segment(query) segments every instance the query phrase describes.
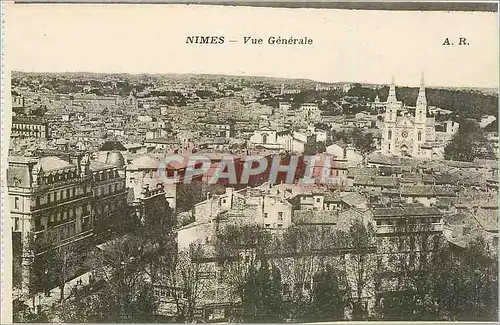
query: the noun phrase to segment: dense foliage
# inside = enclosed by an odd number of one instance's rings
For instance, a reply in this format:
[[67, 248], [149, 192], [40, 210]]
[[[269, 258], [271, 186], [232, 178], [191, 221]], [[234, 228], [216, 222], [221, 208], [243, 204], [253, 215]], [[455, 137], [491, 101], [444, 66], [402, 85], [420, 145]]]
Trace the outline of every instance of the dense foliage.
[[478, 123], [476, 121], [469, 119], [462, 119], [460, 122], [460, 126], [458, 131], [449, 144], [445, 148], [445, 158], [451, 160], [468, 161], [472, 161], [477, 158], [484, 159], [491, 159], [494, 157], [493, 153], [493, 149], [486, 137], [484, 130], [480, 128]]

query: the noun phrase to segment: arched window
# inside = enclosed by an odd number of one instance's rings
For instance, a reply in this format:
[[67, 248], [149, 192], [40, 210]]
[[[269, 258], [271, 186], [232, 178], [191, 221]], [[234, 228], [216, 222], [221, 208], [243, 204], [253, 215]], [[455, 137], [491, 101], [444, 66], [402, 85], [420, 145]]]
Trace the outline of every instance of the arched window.
[[268, 139], [268, 135], [267, 134], [263, 134], [262, 136], [262, 140], [263, 144], [266, 144]]
[[389, 130], [388, 133], [388, 140], [391, 140], [392, 138], [392, 130]]
[[14, 207], [15, 209], [19, 209], [19, 198], [17, 197], [15, 197], [14, 202]]
[[417, 135], [418, 141], [421, 141], [422, 137], [422, 132], [420, 131], [418, 131], [418, 137]]

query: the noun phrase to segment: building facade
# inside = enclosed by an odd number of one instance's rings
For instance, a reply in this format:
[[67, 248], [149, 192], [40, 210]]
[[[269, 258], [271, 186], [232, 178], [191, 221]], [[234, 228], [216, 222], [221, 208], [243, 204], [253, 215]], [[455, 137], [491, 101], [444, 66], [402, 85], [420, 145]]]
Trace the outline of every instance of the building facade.
[[13, 117], [12, 122], [11, 133], [11, 137], [27, 137], [40, 138], [47, 139], [49, 134], [48, 127], [48, 123], [41, 118], [37, 118], [29, 117], [31, 118], [19, 117]]
[[436, 139], [435, 130], [435, 118], [427, 116], [427, 103], [423, 75], [416, 103], [414, 117], [409, 114], [409, 107], [405, 107], [402, 102], [397, 100], [394, 79], [391, 84], [386, 104], [382, 137], [382, 142], [381, 149], [383, 154], [402, 157], [431, 158], [433, 157], [434, 144]]
[[130, 218], [127, 208], [127, 199], [128, 191], [125, 185], [125, 178], [120, 175], [117, 167], [109, 164], [93, 161], [90, 165], [90, 174], [94, 199], [93, 202], [93, 221], [95, 234], [101, 237], [105, 237], [111, 233], [114, 229], [118, 229], [123, 225], [127, 224]]
[[52, 156], [37, 158], [9, 157], [9, 168], [7, 172], [10, 215], [13, 233], [20, 233], [16, 238], [21, 241], [22, 251], [23, 276], [22, 291], [27, 290], [30, 280], [29, 266], [37, 257], [41, 257], [47, 251], [52, 248], [58, 248], [83, 242], [89, 240], [93, 237], [92, 210], [92, 202], [93, 198], [90, 174], [90, 161], [88, 156], [79, 155], [71, 158], [71, 162]]

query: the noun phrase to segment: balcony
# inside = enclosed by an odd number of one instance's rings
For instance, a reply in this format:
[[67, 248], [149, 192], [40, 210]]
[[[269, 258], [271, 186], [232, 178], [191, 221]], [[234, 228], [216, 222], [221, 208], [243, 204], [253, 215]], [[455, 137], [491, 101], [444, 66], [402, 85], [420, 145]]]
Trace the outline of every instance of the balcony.
[[52, 208], [59, 207], [63, 205], [74, 203], [86, 199], [92, 199], [93, 197], [92, 193], [87, 193], [89, 194], [83, 194], [72, 197], [66, 198], [61, 200], [53, 201], [42, 204], [36, 205], [34, 210], [32, 211], [35, 212], [43, 212], [44, 210], [48, 210]]

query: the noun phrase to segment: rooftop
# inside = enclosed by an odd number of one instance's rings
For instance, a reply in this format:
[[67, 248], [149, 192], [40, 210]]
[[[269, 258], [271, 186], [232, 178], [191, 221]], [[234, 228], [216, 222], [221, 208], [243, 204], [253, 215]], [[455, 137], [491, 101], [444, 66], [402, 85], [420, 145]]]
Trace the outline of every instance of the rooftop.
[[43, 170], [47, 172], [50, 171], [58, 170], [68, 168], [77, 168], [74, 165], [58, 157], [54, 156], [49, 156], [45, 157], [41, 157], [39, 163]]
[[373, 218], [396, 217], [409, 217], [430, 216], [441, 215], [442, 213], [437, 209], [432, 207], [416, 206], [412, 206], [408, 205], [408, 206], [395, 207], [383, 208], [377, 208], [373, 209]]

